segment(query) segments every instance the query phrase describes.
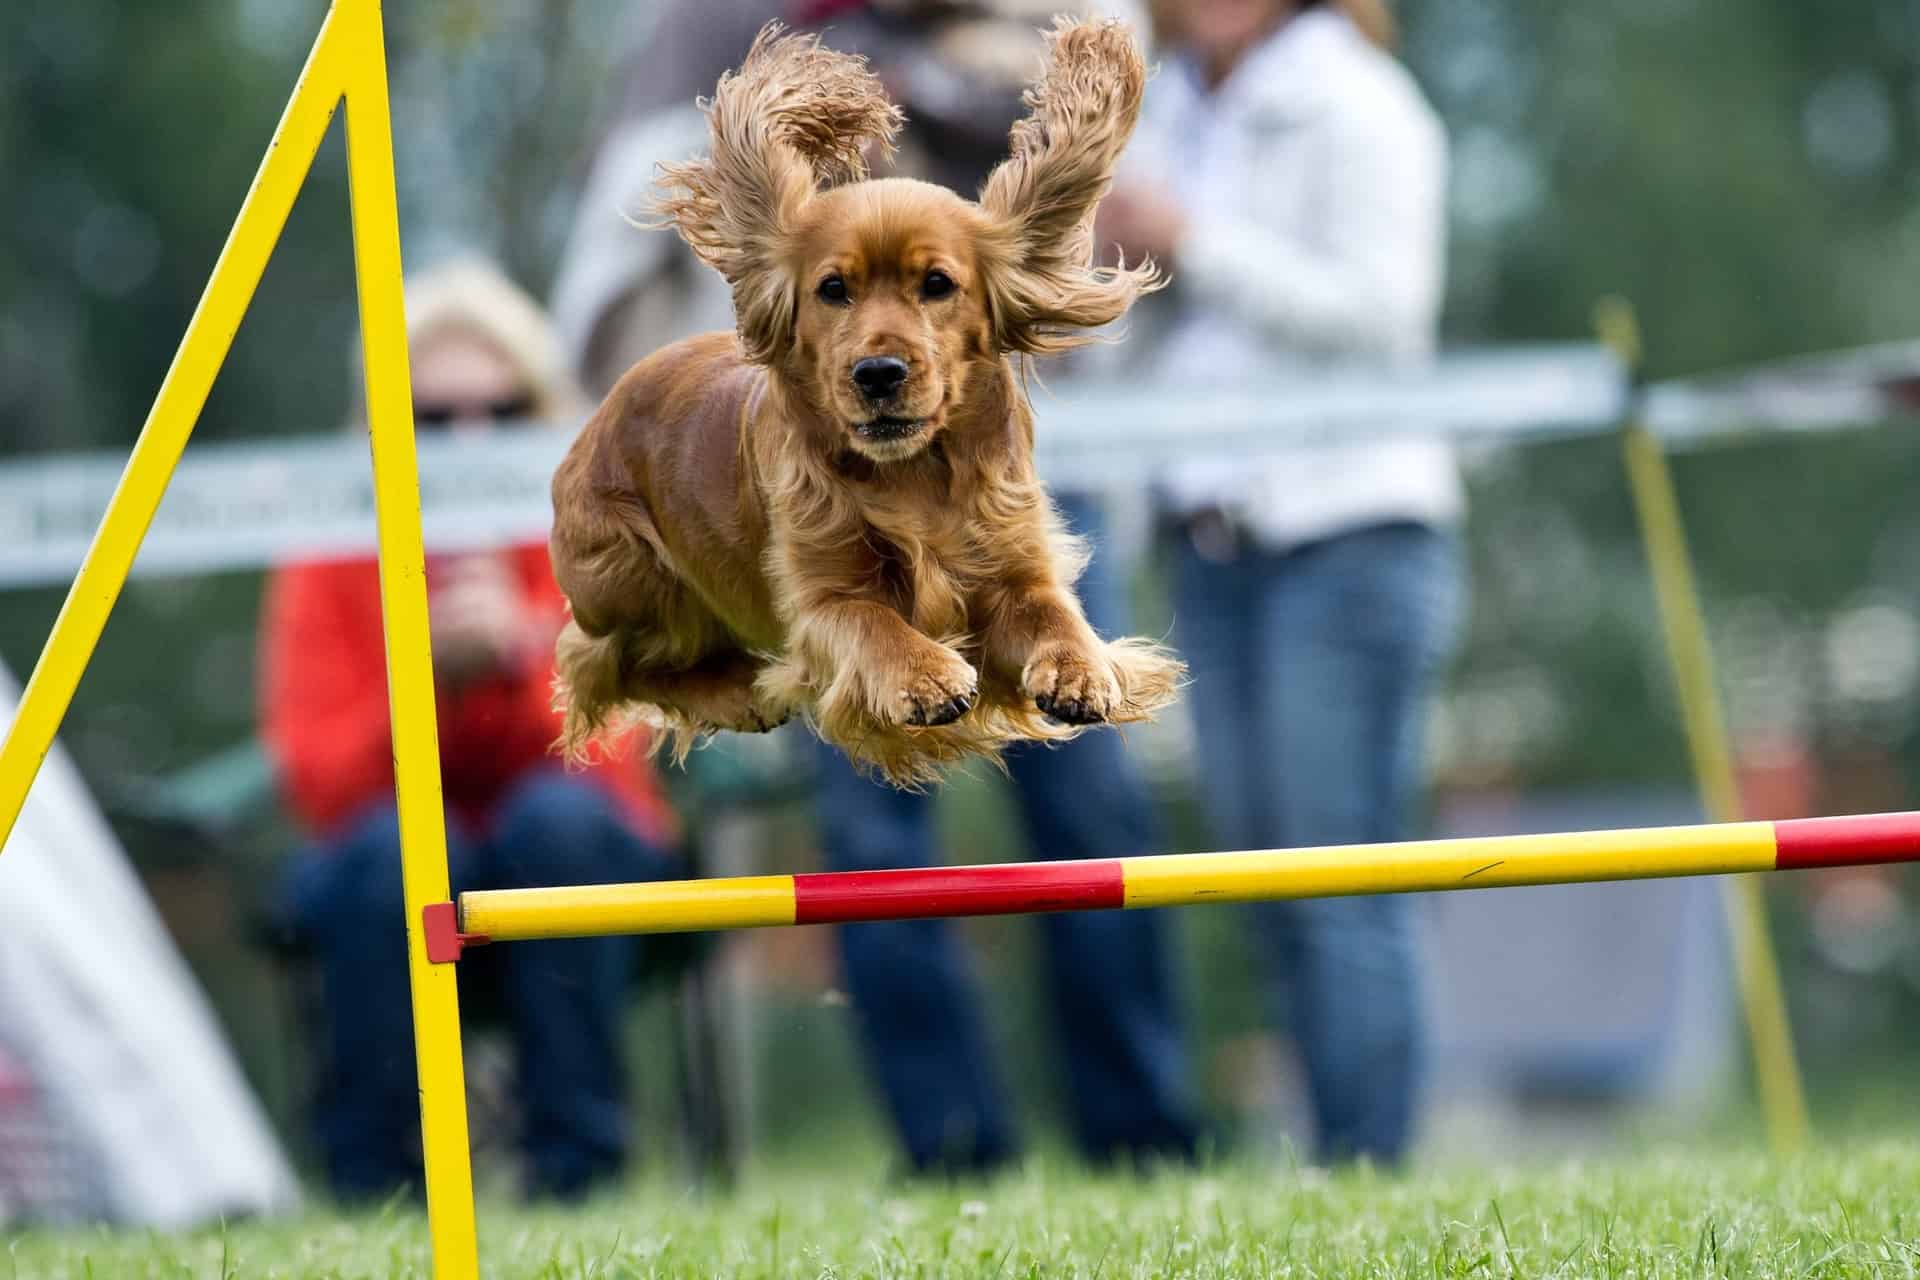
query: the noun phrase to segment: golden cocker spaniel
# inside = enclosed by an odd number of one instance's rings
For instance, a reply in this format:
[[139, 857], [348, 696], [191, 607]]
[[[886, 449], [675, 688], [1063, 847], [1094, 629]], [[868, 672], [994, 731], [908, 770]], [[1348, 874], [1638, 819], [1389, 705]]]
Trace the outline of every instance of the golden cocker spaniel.
[[553, 478], [552, 565], [573, 610], [556, 652], [567, 752], [580, 755], [603, 729], [638, 718], [677, 754], [712, 730], [765, 731], [798, 713], [857, 762], [906, 787], [937, 779], [943, 767], [1026, 739], [1061, 740], [1090, 725], [1146, 720], [1174, 698], [1183, 668], [1159, 646], [1137, 639], [1101, 640], [1071, 590], [1087, 552], [1064, 528], [1032, 467], [1033, 419], [1023, 381], [1026, 358], [1079, 346], [1162, 280], [1152, 264], [1095, 267], [1091, 221], [1140, 108], [1145, 66], [1124, 24], [1059, 22], [1049, 34], [1047, 65], [977, 203], [930, 183], [867, 177], [867, 149], [888, 147], [901, 119], [862, 61], [769, 26], [709, 102], [711, 154], [663, 169], [659, 213], [731, 285], [739, 329], [671, 344], [635, 366], [609, 394]]

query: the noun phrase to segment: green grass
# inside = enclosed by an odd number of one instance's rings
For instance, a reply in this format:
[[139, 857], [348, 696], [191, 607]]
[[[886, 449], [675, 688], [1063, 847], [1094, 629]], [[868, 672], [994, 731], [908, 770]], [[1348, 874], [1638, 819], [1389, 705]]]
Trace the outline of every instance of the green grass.
[[[493, 1203], [481, 1207], [483, 1274], [497, 1278], [646, 1277], [1158, 1278], [1163, 1277], [1913, 1277], [1920, 1271], [1920, 1143], [1883, 1143], [1831, 1148], [1785, 1162], [1758, 1155], [1667, 1155], [1505, 1172], [1432, 1169], [1404, 1177], [1235, 1166], [1197, 1174], [1099, 1177], [1043, 1162], [991, 1184], [959, 1188], [887, 1186], [862, 1173], [768, 1173], [737, 1194], [704, 1198], [648, 1184], [577, 1211], [531, 1210]], [[426, 1277], [425, 1223], [410, 1211], [322, 1216], [168, 1236], [100, 1231], [26, 1233], [0, 1246], [0, 1279], [59, 1280], [71, 1277]]]

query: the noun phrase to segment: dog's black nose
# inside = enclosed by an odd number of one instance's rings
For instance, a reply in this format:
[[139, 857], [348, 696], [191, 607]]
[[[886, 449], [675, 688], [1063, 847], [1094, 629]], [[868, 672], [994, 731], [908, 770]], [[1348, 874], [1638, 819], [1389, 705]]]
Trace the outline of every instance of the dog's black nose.
[[864, 396], [871, 401], [882, 401], [894, 395], [908, 376], [909, 366], [905, 361], [895, 357], [877, 356], [860, 359], [853, 365], [852, 379]]

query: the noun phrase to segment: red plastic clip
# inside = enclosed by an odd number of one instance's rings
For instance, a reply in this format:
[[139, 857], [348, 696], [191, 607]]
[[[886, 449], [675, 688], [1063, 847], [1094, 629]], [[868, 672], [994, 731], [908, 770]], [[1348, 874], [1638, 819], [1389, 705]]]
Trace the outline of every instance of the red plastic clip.
[[484, 945], [491, 941], [487, 935], [460, 932], [456, 903], [449, 901], [427, 904], [422, 911], [422, 918], [425, 948], [429, 962], [435, 964], [455, 963], [460, 959], [466, 946]]

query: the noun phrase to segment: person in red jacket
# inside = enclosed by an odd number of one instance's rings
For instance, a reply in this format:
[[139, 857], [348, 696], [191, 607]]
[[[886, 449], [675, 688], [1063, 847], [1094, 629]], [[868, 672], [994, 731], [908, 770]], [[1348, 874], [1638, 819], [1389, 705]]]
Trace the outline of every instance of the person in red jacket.
[[[378, 568], [373, 556], [285, 564], [269, 580], [262, 640], [262, 711], [267, 739], [289, 806], [313, 837], [291, 866], [281, 905], [289, 928], [318, 954], [326, 1027], [316, 1128], [332, 1189], [344, 1199], [382, 1197], [420, 1183], [419, 1128]], [[552, 651], [565, 611], [542, 543], [427, 557], [427, 577], [452, 890], [639, 881], [674, 876], [672, 818], [651, 772], [634, 756], [582, 772], [566, 772], [550, 752], [560, 724], [551, 706]], [[499, 986], [518, 1052], [527, 1188], [533, 1195], [572, 1198], [621, 1167], [628, 1144], [619, 1017], [637, 958], [634, 939], [604, 938], [523, 943], [462, 968], [462, 977]], [[417, 431], [471, 436], [524, 423], [571, 421], [575, 407], [555, 338], [536, 303], [487, 266], [464, 262], [421, 276], [408, 285], [407, 308]]]

